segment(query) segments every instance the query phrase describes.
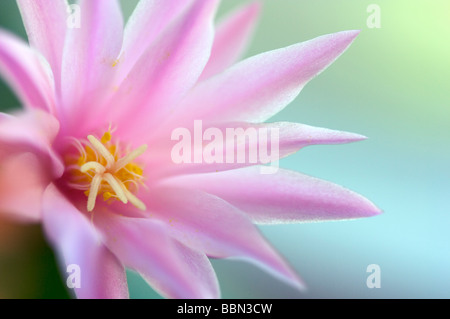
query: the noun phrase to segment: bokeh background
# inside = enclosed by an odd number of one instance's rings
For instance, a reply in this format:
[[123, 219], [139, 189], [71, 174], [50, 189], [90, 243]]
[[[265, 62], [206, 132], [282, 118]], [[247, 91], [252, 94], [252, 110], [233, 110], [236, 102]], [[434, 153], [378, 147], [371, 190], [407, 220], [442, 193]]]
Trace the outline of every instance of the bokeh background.
[[[348, 29], [361, 29], [361, 33], [349, 50], [327, 70], [307, 85], [298, 98], [274, 119], [301, 122], [306, 124], [359, 133], [370, 137], [367, 141], [347, 145], [310, 147], [282, 161], [281, 166], [335, 182], [363, 194], [383, 209], [384, 214], [373, 218], [351, 221], [288, 225], [265, 226], [260, 229], [301, 275], [309, 289], [303, 293], [298, 292], [251, 265], [239, 261], [213, 260], [224, 298], [450, 298], [450, 18], [450, 2], [446, 0], [314, 0], [266, 0], [262, 17], [246, 56], [285, 46], [325, 34]], [[0, 298], [69, 298], [60, 277], [53, 253], [46, 243], [39, 226], [22, 226], [2, 220], [0, 224]], [[0, 26], [26, 38], [15, 0], [1, 0], [0, 5]], [[135, 274], [129, 271], [131, 298], [160, 298]], [[7, 111], [19, 107], [17, 98], [0, 79], [0, 111]], [[378, 264], [381, 268], [381, 289], [369, 289], [366, 285], [368, 264]], [[366, 9], [372, 3], [381, 7], [381, 28], [369, 29], [366, 23], [369, 14]], [[218, 17], [245, 1], [223, 0]], [[131, 13], [137, 0], [123, 0], [122, 4], [126, 17]]]

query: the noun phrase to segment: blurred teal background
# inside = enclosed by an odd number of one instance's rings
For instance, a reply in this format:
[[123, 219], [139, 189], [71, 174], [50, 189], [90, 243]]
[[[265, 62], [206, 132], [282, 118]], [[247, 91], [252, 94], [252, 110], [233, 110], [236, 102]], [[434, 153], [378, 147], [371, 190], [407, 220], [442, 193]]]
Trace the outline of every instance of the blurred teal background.
[[[300, 0], [266, 0], [263, 15], [247, 56], [310, 39], [324, 34], [351, 29], [361, 29], [361, 33], [349, 50], [327, 70], [305, 87], [299, 97], [272, 120], [286, 120], [363, 134], [370, 138], [366, 141], [347, 145], [310, 147], [282, 161], [281, 166], [334, 182], [363, 194], [383, 209], [384, 214], [373, 218], [350, 221], [260, 227], [267, 238], [286, 258], [303, 278], [309, 288], [306, 293], [299, 293], [251, 265], [235, 261], [214, 261], [224, 298], [450, 298], [450, 292], [450, 82], [450, 1], [399, 0], [395, 1], [335, 0], [304, 1]], [[54, 298], [67, 296], [58, 275], [51, 251], [44, 244], [39, 227], [21, 227], [2, 221], [0, 235], [0, 297]], [[8, 29], [25, 38], [25, 32], [14, 0], [3, 0], [0, 4], [0, 27]], [[153, 298], [158, 297], [138, 276], [129, 272], [131, 298]], [[381, 289], [368, 289], [366, 284], [368, 264], [378, 264], [381, 268]], [[7, 86], [0, 82], [0, 109], [4, 111], [17, 107], [18, 102]], [[381, 29], [369, 29], [365, 23], [370, 14], [366, 10], [371, 3], [381, 7]], [[219, 16], [245, 1], [224, 0]], [[129, 15], [137, 1], [122, 1], [125, 14]]]

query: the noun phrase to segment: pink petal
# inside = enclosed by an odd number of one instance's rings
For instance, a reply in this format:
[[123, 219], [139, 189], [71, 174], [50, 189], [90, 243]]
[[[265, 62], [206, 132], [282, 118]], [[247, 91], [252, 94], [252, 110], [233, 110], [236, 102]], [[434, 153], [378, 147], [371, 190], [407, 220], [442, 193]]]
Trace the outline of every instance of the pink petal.
[[35, 48], [46, 58], [50, 65], [54, 76], [57, 90], [59, 90], [59, 86], [61, 75], [61, 64], [65, 38], [67, 27], [67, 2], [60, 0], [56, 1], [40, 0], [16, 0], [20, 10], [28, 37], [31, 46]]
[[119, 83], [124, 79], [137, 61], [146, 50], [164, 31], [169, 25], [175, 21], [193, 0], [140, 0], [128, 21], [125, 30], [123, 48], [120, 56], [119, 79]]
[[64, 166], [59, 157], [52, 148], [52, 144], [59, 130], [59, 122], [51, 115], [45, 112], [37, 110], [30, 110], [18, 114], [15, 116], [0, 113], [0, 153], [5, 152], [10, 153], [31, 152], [36, 154], [42, 161], [46, 170], [48, 170], [53, 177], [57, 177], [61, 176], [64, 170]]
[[[193, 191], [181, 188], [158, 187], [150, 190], [146, 203], [149, 210], [154, 214], [155, 218], [162, 220], [169, 225], [168, 230], [171, 235], [194, 249], [203, 251], [209, 256], [217, 258], [236, 258], [248, 260], [257, 264], [295, 287], [301, 289], [303, 284], [296, 274], [265, 240], [256, 228], [244, 214], [220, 198], [198, 191]], [[188, 184], [183, 186], [190, 187]]]
[[208, 78], [223, 71], [235, 63], [241, 56], [247, 47], [249, 40], [252, 35], [261, 10], [261, 5], [258, 1], [250, 4], [246, 4], [229, 15], [218, 25], [210, 59], [202, 74], [200, 81]]
[[260, 173], [258, 166], [217, 173], [203, 174], [176, 177], [166, 183], [172, 186], [180, 186], [184, 185], [216, 195], [243, 211], [255, 222], [264, 224], [277, 223], [289, 223], [349, 219], [374, 216], [381, 213], [380, 209], [364, 197], [340, 186], [326, 181], [311, 177], [292, 171], [279, 169], [277, 173], [264, 175]]
[[47, 186], [50, 182], [50, 177], [46, 172], [43, 163], [34, 155], [30, 153], [6, 154], [1, 154], [3, 148], [0, 143], [0, 214], [4, 214], [8, 217], [23, 222], [35, 222], [40, 220], [41, 216], [41, 206], [42, 196]]
[[174, 118], [177, 122], [188, 123], [196, 119], [206, 119], [220, 121], [239, 121], [262, 122], [268, 119], [280, 111], [296, 97], [305, 85], [309, 81], [322, 71], [339, 57], [357, 36], [360, 31], [346, 31], [319, 37], [315, 39], [288, 47], [264, 53], [245, 60], [241, 62], [219, 75], [199, 84], [189, 95], [178, 109]]
[[36, 108], [52, 112], [54, 111], [53, 91], [51, 86], [51, 82], [45, 71], [45, 67], [39, 59], [37, 54], [30, 49], [27, 44], [12, 34], [0, 29], [0, 72], [11, 86], [21, 101], [24, 106]]
[[45, 192], [43, 204], [43, 220], [46, 233], [50, 241], [59, 254], [63, 267], [62, 273], [65, 280], [71, 273], [66, 272], [66, 266], [73, 265], [78, 265], [80, 270], [80, 278], [81, 284], [80, 288], [73, 288], [78, 298], [86, 299], [123, 298], [128, 298], [128, 290], [126, 278], [126, 274], [124, 268], [114, 255], [101, 243], [101, 238], [97, 233], [90, 221], [79, 211], [57, 190], [55, 186], [51, 185]]
[[219, 0], [210, 0], [208, 1], [196, 1], [178, 21], [164, 32], [145, 52], [136, 64], [108, 106], [108, 113], [115, 112], [116, 118], [111, 122], [118, 123], [118, 134], [127, 134], [131, 137], [138, 136], [139, 132], [158, 123], [170, 113], [173, 107], [192, 87], [197, 81], [209, 57], [213, 40], [213, 20]]
[[65, 108], [66, 120], [69, 121], [79, 129], [79, 124], [93, 108], [97, 107], [106, 97], [114, 93], [113, 85], [114, 75], [117, 69], [117, 61], [122, 45], [123, 19], [119, 2], [115, 0], [80, 0], [79, 5], [82, 19], [80, 28], [69, 29], [64, 50], [62, 70], [63, 74], [62, 83], [63, 104]]
[[137, 271], [163, 296], [173, 298], [218, 298], [220, 294], [216, 277], [208, 258], [203, 254], [187, 247], [169, 237], [167, 227], [156, 220], [148, 219], [123, 217], [115, 214], [101, 212], [95, 215], [94, 222], [103, 233], [105, 238], [105, 243], [122, 261], [125, 265]]
[[[172, 133], [159, 134], [157, 139], [146, 141], [151, 147], [147, 153], [142, 156], [148, 167], [158, 167], [158, 170], [150, 171], [151, 179], [155, 179], [176, 174], [223, 171], [251, 165], [262, 164], [273, 162], [292, 154], [304, 147], [311, 145], [328, 144], [339, 144], [360, 141], [365, 139], [363, 135], [315, 127], [296, 123], [284, 122], [255, 124], [240, 122], [229, 122], [231, 123], [202, 124], [202, 130], [199, 135], [203, 142], [199, 143], [195, 142], [197, 134], [194, 126], [187, 126], [191, 135], [191, 161], [187, 163], [178, 163], [173, 160], [172, 150], [179, 141], [171, 139]], [[221, 131], [222, 138], [222, 162], [207, 162], [207, 147], [210, 142], [204, 135], [211, 128]], [[247, 138], [243, 144], [241, 139], [227, 133], [230, 129], [236, 132], [240, 130], [247, 136], [255, 136], [257, 139]], [[267, 147], [261, 146], [260, 133], [268, 139]], [[238, 154], [245, 154], [246, 158], [243, 163], [238, 161]], [[265, 158], [261, 151], [260, 146], [270, 154], [270, 158]], [[200, 163], [195, 162], [196, 151], [202, 155]], [[234, 154], [232, 163], [227, 162], [228, 154]], [[255, 154], [255, 160], [250, 160], [249, 153]], [[278, 144], [274, 143], [278, 135]], [[278, 154], [274, 151], [278, 146]]]

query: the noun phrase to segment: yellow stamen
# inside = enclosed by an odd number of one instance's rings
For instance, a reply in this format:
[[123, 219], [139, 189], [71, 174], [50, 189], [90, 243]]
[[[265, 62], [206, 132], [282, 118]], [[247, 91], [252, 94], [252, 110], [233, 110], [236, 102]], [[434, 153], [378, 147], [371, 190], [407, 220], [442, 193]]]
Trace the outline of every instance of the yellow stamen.
[[97, 152], [101, 154], [107, 162], [106, 168], [111, 168], [113, 165], [115, 161], [114, 157], [98, 139], [91, 135], [90, 134], [87, 138]]
[[146, 205], [135, 196], [129, 191], [124, 186], [123, 192], [124, 190], [125, 195], [132, 204], [136, 207], [142, 210], [146, 210]]
[[79, 154], [78, 158], [68, 154], [65, 159], [67, 164], [65, 169], [71, 173], [68, 186], [78, 190], [83, 190], [85, 195], [88, 197], [87, 208], [89, 212], [93, 212], [96, 202], [97, 195], [102, 195], [104, 201], [112, 202], [110, 201], [119, 200], [126, 205], [129, 202], [139, 209], [146, 210], [146, 205], [133, 194], [143, 184], [143, 170], [141, 166], [133, 161], [138, 157], [144, 153], [147, 149], [147, 145], [143, 145], [130, 152], [125, 152], [125, 148], [117, 143], [112, 143], [112, 137], [111, 130], [106, 131], [100, 140], [92, 135], [87, 136], [87, 141], [75, 141], [74, 144]]
[[83, 173], [85, 173], [89, 171], [89, 170], [93, 170], [98, 174], [103, 174], [105, 171], [105, 167], [97, 162], [88, 162], [81, 166], [80, 171]]
[[94, 209], [95, 205], [96, 198], [99, 190], [102, 179], [103, 178], [99, 175], [95, 175], [93, 179], [92, 178], [91, 186], [89, 192], [88, 200], [87, 205], [87, 209], [88, 211], [92, 211]]
[[109, 184], [116, 194], [119, 199], [125, 204], [129, 201], [128, 200], [124, 193], [121, 185], [123, 185], [123, 183], [115, 178], [114, 176], [109, 173], [105, 173], [103, 176], [104, 180]]
[[133, 151], [129, 154], [120, 159], [115, 163], [114, 170], [116, 172], [123, 168], [128, 164], [141, 155], [147, 150], [147, 145], [143, 145]]

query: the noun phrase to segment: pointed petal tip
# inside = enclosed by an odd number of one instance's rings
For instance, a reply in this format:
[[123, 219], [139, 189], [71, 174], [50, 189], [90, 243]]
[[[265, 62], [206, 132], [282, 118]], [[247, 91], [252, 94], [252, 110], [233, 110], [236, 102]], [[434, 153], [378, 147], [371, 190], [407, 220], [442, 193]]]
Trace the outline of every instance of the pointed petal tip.
[[285, 274], [284, 276], [280, 276], [280, 274], [274, 274], [276, 278], [277, 277], [282, 281], [291, 287], [295, 289], [301, 293], [305, 293], [308, 292], [308, 288], [306, 284], [302, 278], [298, 275], [298, 273], [293, 270], [288, 273], [290, 274]]
[[293, 281], [288, 283], [290, 284], [290, 285], [301, 293], [306, 293], [308, 292], [308, 288], [304, 281], [299, 277], [301, 276], [296, 275]]
[[385, 213], [384, 212], [381, 208], [380, 208], [374, 205], [373, 206], [373, 210], [370, 211], [368, 217], [372, 217], [377, 216]]
[[333, 35], [337, 36], [338, 40], [339, 38], [338, 42], [342, 41], [343, 42], [348, 46], [354, 41], [359, 34], [360, 34], [361, 30], [345, 30], [347, 31], [342, 31], [332, 34]]
[[249, 4], [248, 5], [249, 10], [253, 12], [253, 14], [260, 14], [263, 8], [263, 3], [261, 1], [257, 0], [255, 1], [253, 1]]
[[362, 195], [360, 195], [362, 198], [364, 203], [361, 203], [361, 217], [372, 217], [380, 215], [384, 213], [385, 212], [370, 200], [365, 197], [362, 197]]
[[247, 14], [245, 15], [257, 16], [260, 14], [263, 8], [263, 4], [261, 0], [255, 0], [244, 4], [234, 10], [237, 12], [241, 11], [241, 12]]
[[341, 194], [344, 197], [346, 197], [342, 203], [343, 205], [339, 210], [338, 218], [333, 218], [328, 220], [337, 220], [335, 221], [344, 220], [351, 220], [365, 218], [373, 217], [382, 214], [384, 210], [382, 210], [370, 200], [364, 196], [344, 188], [341, 188], [347, 191], [347, 195]]
[[346, 30], [348, 31], [343, 31], [339, 33], [348, 35], [348, 37], [352, 40], [354, 40], [361, 32], [361, 30]]
[[365, 136], [360, 134], [354, 133], [350, 133], [351, 135], [351, 140], [349, 137], [351, 143], [352, 142], [356, 142], [363, 141], [368, 139], [369, 138]]
[[378, 207], [373, 203], [367, 199], [366, 200], [366, 207], [363, 208], [356, 218], [365, 218], [374, 217], [380, 215], [384, 213], [384, 211]]
[[302, 294], [308, 293], [309, 289], [308, 288], [304, 282], [300, 283], [302, 284], [298, 284], [294, 286], [299, 292], [304, 293]]
[[261, 16], [263, 8], [263, 3], [260, 1], [256, 0], [247, 4], [244, 8], [245, 8], [246, 15], [248, 16], [247, 19], [252, 19], [257, 21], [257, 20], [261, 18]]
[[299, 131], [299, 135], [305, 135], [309, 136], [309, 140], [308, 145], [329, 144], [341, 144], [357, 142], [362, 141], [367, 139], [367, 137], [363, 135], [355, 133], [344, 131], [330, 129], [310, 126], [306, 125], [295, 125], [294, 123], [293, 128], [297, 128]]

